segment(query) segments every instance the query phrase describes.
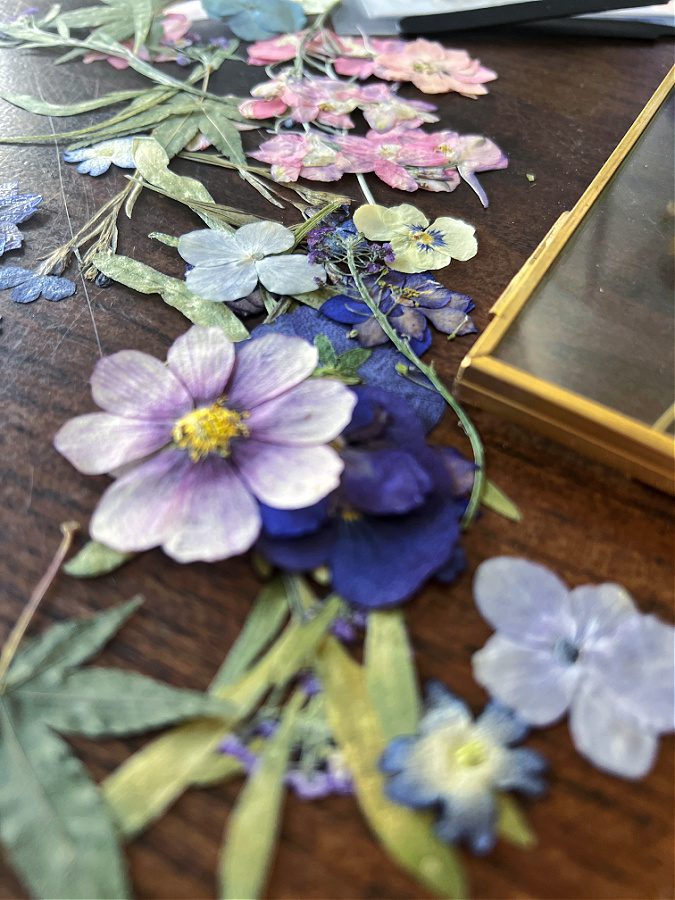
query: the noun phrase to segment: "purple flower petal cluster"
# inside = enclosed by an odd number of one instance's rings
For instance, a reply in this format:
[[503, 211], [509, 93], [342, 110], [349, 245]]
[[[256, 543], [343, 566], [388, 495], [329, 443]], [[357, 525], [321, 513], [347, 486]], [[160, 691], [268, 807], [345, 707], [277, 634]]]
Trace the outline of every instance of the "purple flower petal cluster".
[[617, 584], [586, 585], [570, 590], [551, 570], [523, 559], [500, 557], [484, 562], [477, 571], [473, 592], [480, 612], [498, 632], [473, 656], [474, 677], [493, 695], [516, 710], [527, 722], [540, 726], [550, 724], [569, 712], [571, 735], [578, 750], [596, 766], [626, 778], [644, 777], [655, 761], [659, 734], [674, 730], [675, 700], [674, 629], [652, 616], [640, 614], [627, 592]]
[[213, 561], [244, 553], [257, 539], [261, 524], [258, 500], [285, 510], [318, 502], [337, 486], [344, 463], [329, 443], [337, 438], [350, 419], [357, 398], [339, 380], [310, 379], [319, 358], [316, 348], [299, 338], [268, 334], [236, 347], [219, 328], [193, 327], [175, 341], [168, 353], [167, 364], [138, 351], [122, 351], [99, 361], [91, 379], [93, 398], [104, 411], [77, 417], [62, 427], [55, 439], [55, 447], [84, 474], [122, 473], [102, 496], [91, 522], [92, 538], [120, 552], [140, 551], [159, 546], [178, 562]]
[[35, 213], [43, 198], [39, 195], [26, 193], [20, 195], [17, 181], [0, 184], [0, 257], [7, 251], [19, 248], [22, 244], [23, 236], [17, 225], [27, 220]]
[[257, 548], [270, 562], [290, 571], [308, 571], [324, 564], [331, 567], [333, 589], [351, 603], [363, 608], [378, 608], [398, 604], [410, 598], [431, 576], [454, 561], [459, 538], [459, 523], [465, 504], [456, 494], [456, 486], [440, 454], [427, 445], [424, 427], [411, 408], [396, 395], [368, 385], [355, 388], [358, 400], [350, 425], [342, 433], [340, 454], [345, 467], [338, 490], [318, 504], [290, 512], [262, 505], [263, 532]]
[[360, 270], [371, 273], [379, 273], [385, 265], [394, 261], [394, 255], [388, 243], [372, 243], [359, 236], [358, 230], [354, 224], [348, 206], [344, 206], [325, 217], [319, 225], [308, 232], [306, 240], [308, 249], [308, 261], [312, 263], [343, 262], [347, 256], [347, 246], [351, 246], [356, 263]]
[[[398, 334], [410, 340], [411, 347], [418, 356], [425, 352], [431, 344], [432, 336], [430, 325], [452, 337], [475, 333], [477, 329], [468, 313], [475, 307], [469, 296], [445, 288], [429, 273], [409, 274], [387, 271], [377, 276], [365, 276], [364, 282], [370, 293], [377, 300], [380, 311], [385, 314]], [[333, 320], [353, 327], [354, 336], [362, 347], [372, 347], [387, 343], [388, 337], [360, 296], [351, 278], [343, 280], [343, 293], [326, 300], [320, 311]]]
[[395, 737], [388, 745], [380, 761], [380, 769], [389, 776], [385, 792], [393, 802], [416, 809], [434, 808], [439, 812], [434, 831], [443, 842], [454, 843], [465, 840], [476, 854], [488, 853], [495, 846], [497, 814], [496, 795], [500, 792], [514, 790], [536, 797], [545, 791], [543, 775], [547, 765], [543, 757], [533, 750], [513, 747], [527, 736], [528, 730], [524, 722], [512, 711], [493, 700], [475, 722], [467, 706], [437, 681], [427, 684], [425, 710], [416, 735]]

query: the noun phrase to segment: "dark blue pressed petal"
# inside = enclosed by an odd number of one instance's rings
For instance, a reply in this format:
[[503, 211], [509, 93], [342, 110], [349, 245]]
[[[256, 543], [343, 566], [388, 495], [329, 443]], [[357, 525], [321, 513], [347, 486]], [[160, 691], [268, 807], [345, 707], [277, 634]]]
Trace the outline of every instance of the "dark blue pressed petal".
[[445, 584], [449, 584], [453, 582], [466, 570], [467, 564], [466, 554], [461, 546], [457, 545], [454, 549], [449, 559], [443, 567], [436, 572], [434, 577], [439, 581]]
[[472, 489], [476, 470], [476, 464], [469, 460], [454, 448], [446, 447], [437, 447], [435, 451], [441, 463], [448, 480], [449, 491], [458, 497], [470, 494]]
[[76, 286], [74, 282], [66, 278], [55, 276], [43, 276], [41, 279], [41, 288], [43, 297], [49, 301], [59, 301], [73, 295], [76, 290]]
[[8, 289], [21, 284], [30, 279], [33, 273], [29, 270], [22, 267], [12, 266], [4, 266], [0, 268], [0, 290]]
[[341, 482], [341, 492], [348, 505], [361, 512], [374, 515], [401, 515], [418, 508], [424, 503], [433, 485], [431, 478], [410, 453], [401, 450], [384, 449], [373, 451], [347, 450], [342, 454], [345, 466]]
[[15, 287], [10, 293], [10, 297], [14, 302], [21, 303], [29, 303], [33, 302], [39, 298], [42, 288], [39, 278], [34, 277], [26, 280]]
[[260, 510], [264, 532], [270, 537], [274, 538], [281, 537], [297, 537], [312, 533], [318, 530], [324, 522], [327, 516], [328, 500], [324, 499], [315, 505], [297, 510], [278, 510], [260, 503]]
[[261, 555], [271, 563], [283, 569], [296, 572], [307, 571], [330, 562], [337, 534], [335, 523], [329, 522], [325, 526], [315, 533], [296, 538], [272, 538], [263, 534], [256, 546]]
[[346, 295], [338, 295], [328, 299], [321, 307], [321, 313], [334, 321], [344, 324], [354, 325], [366, 319], [371, 318], [371, 313], [367, 306], [363, 301], [355, 299]]
[[430, 329], [427, 327], [421, 339], [414, 338], [410, 340], [411, 349], [415, 352], [417, 356], [421, 356], [431, 346], [432, 338]]
[[339, 536], [332, 554], [333, 588], [351, 603], [368, 608], [378, 608], [398, 604], [410, 598], [447, 558], [459, 535], [459, 526], [455, 504], [433, 500], [419, 511], [405, 516], [387, 517], [365, 517], [352, 521], [342, 521], [339, 525]]
[[[389, 446], [404, 449], [414, 447], [416, 451], [426, 447], [424, 425], [413, 405], [391, 390], [367, 384], [354, 389], [358, 399], [357, 410], [361, 403], [367, 402], [373, 411], [369, 429], [359, 427], [359, 418], [353, 420], [343, 433], [345, 440], [352, 447], [358, 444], [366, 445], [376, 437]], [[374, 424], [379, 425], [375, 430]]]

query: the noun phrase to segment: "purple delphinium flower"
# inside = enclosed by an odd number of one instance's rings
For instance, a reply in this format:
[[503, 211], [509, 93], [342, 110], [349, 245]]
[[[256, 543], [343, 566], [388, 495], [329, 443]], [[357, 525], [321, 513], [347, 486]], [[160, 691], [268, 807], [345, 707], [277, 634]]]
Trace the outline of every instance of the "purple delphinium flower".
[[41, 195], [33, 194], [19, 194], [18, 182], [0, 183], [0, 257], [8, 250], [18, 249], [22, 245], [23, 236], [17, 225], [29, 219], [36, 211], [43, 199]]
[[415, 809], [436, 808], [440, 812], [434, 830], [441, 840], [450, 843], [466, 840], [476, 854], [488, 853], [496, 843], [496, 796], [498, 792], [513, 790], [533, 796], [541, 795], [546, 790], [542, 775], [547, 765], [542, 756], [533, 750], [513, 747], [527, 736], [528, 729], [515, 713], [493, 700], [475, 722], [467, 706], [437, 681], [427, 684], [425, 710], [416, 735], [395, 737], [388, 745], [380, 761], [380, 769], [390, 777], [385, 789], [390, 801]]
[[0, 290], [11, 289], [10, 297], [14, 302], [25, 304], [33, 302], [42, 296], [47, 300], [57, 302], [75, 294], [76, 286], [74, 282], [66, 278], [53, 275], [44, 275], [18, 266], [5, 266], [0, 268]]
[[333, 589], [348, 601], [360, 607], [377, 608], [397, 604], [411, 597], [435, 572], [444, 568], [454, 555], [459, 536], [459, 523], [465, 503], [456, 498], [451, 480], [437, 453], [426, 445], [424, 427], [411, 408], [392, 393], [368, 386], [355, 388], [359, 399], [350, 424], [342, 434], [340, 452], [345, 466], [339, 489], [319, 504], [290, 512], [262, 506], [263, 532], [257, 548], [272, 563], [290, 571], [308, 571], [322, 565], [330, 566]]
[[[447, 289], [428, 273], [410, 274], [388, 271], [376, 277], [365, 276], [364, 283], [398, 334], [410, 340], [411, 347], [419, 356], [431, 345], [430, 323], [438, 330], [453, 337], [476, 332], [476, 327], [468, 314], [475, 306], [468, 296]], [[321, 307], [321, 312], [335, 321], [353, 326], [356, 338], [363, 347], [371, 347], [386, 343], [388, 339], [384, 331], [360, 296], [351, 279], [344, 279], [344, 292], [327, 300]]]
[[520, 558], [498, 557], [482, 563], [477, 572], [473, 590], [478, 608], [497, 632], [473, 658], [474, 676], [496, 698], [514, 708], [527, 722], [540, 726], [552, 723], [569, 711], [571, 735], [578, 750], [598, 767], [627, 778], [640, 778], [651, 769], [658, 747], [658, 735], [674, 729], [674, 629], [652, 616], [640, 614], [627, 592], [617, 584], [586, 585], [571, 590], [549, 569]]
[[380, 273], [384, 266], [394, 260], [394, 255], [390, 245], [386, 243], [373, 243], [358, 237], [358, 231], [352, 220], [348, 205], [344, 205], [325, 217], [320, 224], [308, 232], [306, 240], [309, 252], [308, 259], [311, 263], [342, 262], [347, 258], [347, 246], [351, 247], [356, 264], [361, 271], [372, 273]]
[[337, 380], [309, 378], [317, 364], [317, 349], [301, 339], [269, 334], [236, 347], [219, 328], [193, 327], [175, 341], [168, 352], [167, 365], [141, 351], [123, 351], [98, 361], [91, 379], [93, 399], [106, 411], [77, 417], [62, 427], [55, 439], [55, 447], [84, 474], [113, 473], [124, 465], [124, 472], [105, 492], [91, 520], [92, 538], [121, 552], [140, 551], [159, 546], [178, 562], [213, 561], [245, 552], [257, 538], [261, 522], [257, 500], [287, 509], [318, 502], [336, 487], [344, 464], [335, 450], [326, 445], [339, 435], [349, 420], [356, 401], [352, 392]]

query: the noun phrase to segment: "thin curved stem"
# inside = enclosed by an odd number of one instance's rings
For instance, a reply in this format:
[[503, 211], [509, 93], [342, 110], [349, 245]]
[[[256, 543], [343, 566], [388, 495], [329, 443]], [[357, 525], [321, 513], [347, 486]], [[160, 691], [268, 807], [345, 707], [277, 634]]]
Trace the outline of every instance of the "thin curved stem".
[[364, 283], [355, 263], [353, 245], [348, 245], [347, 250], [347, 262], [350, 272], [360, 296], [395, 347], [425, 376], [454, 412], [471, 445], [476, 468], [475, 476], [469, 501], [462, 520], [462, 528], [467, 529], [474, 519], [479, 509], [485, 481], [485, 458], [483, 445], [479, 434], [465, 410], [448, 390], [437, 374], [433, 366], [424, 364], [410, 346], [409, 342], [397, 334], [386, 315], [381, 311], [377, 302], [371, 295]]

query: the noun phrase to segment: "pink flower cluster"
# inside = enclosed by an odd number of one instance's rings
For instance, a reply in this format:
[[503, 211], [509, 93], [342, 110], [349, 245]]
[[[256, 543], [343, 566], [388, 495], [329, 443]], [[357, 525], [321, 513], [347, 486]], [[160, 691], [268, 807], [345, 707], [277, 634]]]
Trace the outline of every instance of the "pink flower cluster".
[[[304, 51], [308, 56], [331, 61], [336, 72], [341, 75], [363, 79], [373, 76], [389, 81], [411, 82], [424, 93], [444, 93], [452, 91], [473, 98], [487, 93], [486, 83], [495, 79], [496, 73], [485, 67], [464, 50], [448, 49], [438, 43], [421, 38], [411, 41], [392, 39], [341, 37], [325, 28], [306, 43]], [[270, 65], [294, 59], [307, 32], [297, 32], [254, 43], [248, 49], [248, 62], [254, 65]]]
[[395, 128], [384, 134], [371, 130], [364, 137], [349, 135], [330, 136], [317, 132], [280, 135], [265, 142], [250, 156], [272, 165], [271, 176], [278, 182], [296, 181], [299, 177], [319, 181], [334, 181], [349, 173], [373, 173], [391, 187], [411, 192], [420, 188], [432, 191], [453, 191], [463, 178], [478, 195], [484, 206], [488, 206], [488, 199], [476, 176], [477, 172], [506, 168], [508, 159], [495, 143], [481, 135], [460, 135], [452, 130], [427, 134]]
[[327, 78], [297, 78], [291, 70], [287, 69], [272, 80], [260, 84], [251, 89], [252, 99], [240, 103], [239, 110], [246, 118], [259, 119], [283, 117], [301, 123], [315, 122], [339, 129], [349, 129], [355, 127], [350, 112], [360, 109], [370, 127], [379, 132], [385, 132], [397, 127], [412, 129], [424, 123], [438, 122], [438, 118], [433, 111], [437, 108], [432, 104], [422, 101], [402, 99], [390, 86], [384, 84], [360, 85]]

